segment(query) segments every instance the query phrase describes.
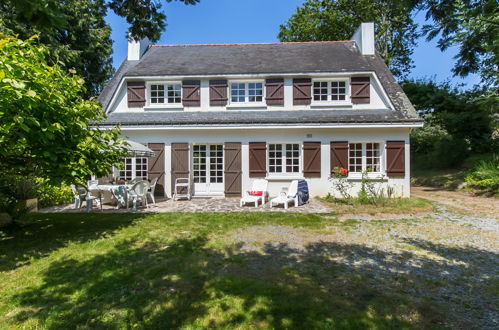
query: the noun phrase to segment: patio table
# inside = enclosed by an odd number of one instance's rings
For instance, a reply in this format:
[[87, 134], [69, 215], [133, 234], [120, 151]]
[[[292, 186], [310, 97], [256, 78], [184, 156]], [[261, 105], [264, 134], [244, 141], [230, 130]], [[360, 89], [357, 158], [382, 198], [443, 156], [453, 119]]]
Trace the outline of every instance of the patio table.
[[118, 201], [117, 209], [121, 206], [128, 208], [128, 192], [131, 186], [132, 185], [126, 184], [100, 184], [89, 187], [90, 192], [98, 192], [100, 193], [106, 191], [111, 193], [113, 197]]

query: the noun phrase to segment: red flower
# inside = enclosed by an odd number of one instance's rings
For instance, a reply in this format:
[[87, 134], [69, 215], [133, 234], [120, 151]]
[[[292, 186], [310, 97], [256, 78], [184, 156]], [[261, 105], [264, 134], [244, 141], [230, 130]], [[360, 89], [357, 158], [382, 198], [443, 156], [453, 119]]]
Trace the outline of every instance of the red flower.
[[348, 170], [344, 169], [345, 168], [340, 168], [340, 170], [343, 174], [347, 174]]

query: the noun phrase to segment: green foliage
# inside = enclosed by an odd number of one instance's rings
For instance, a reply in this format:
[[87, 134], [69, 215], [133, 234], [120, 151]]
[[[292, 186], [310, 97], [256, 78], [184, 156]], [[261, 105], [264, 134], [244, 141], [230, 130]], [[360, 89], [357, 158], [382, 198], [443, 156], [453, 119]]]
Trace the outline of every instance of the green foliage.
[[68, 203], [72, 202], [73, 198], [72, 194], [71, 189], [68, 185], [64, 184], [55, 185], [51, 185], [49, 181], [41, 178], [36, 178], [37, 183], [36, 196], [38, 199], [38, 204], [39, 208], [49, 207]]
[[121, 145], [118, 127], [107, 130], [91, 128], [90, 123], [103, 120], [104, 115], [98, 102], [83, 100], [84, 82], [78, 75], [69, 74], [57, 65], [49, 65], [46, 60], [47, 48], [35, 42], [35, 37], [25, 41], [0, 34], [0, 115], [0, 172], [3, 177], [35, 175], [49, 179], [54, 183], [63, 182], [83, 182], [90, 174], [105, 175], [113, 164], [118, 163], [126, 151]]
[[468, 150], [472, 153], [484, 153], [492, 151], [498, 146], [493, 137], [493, 133], [498, 123], [493, 118], [497, 104], [489, 91], [485, 90], [461, 91], [447, 83], [438, 84], [432, 81], [418, 80], [420, 81], [404, 81], [401, 85], [418, 112], [422, 114], [425, 119], [426, 128], [414, 131], [411, 135], [414, 143], [415, 154], [428, 155], [433, 151], [439, 149], [434, 155], [443, 159], [450, 156], [446, 166], [451, 166], [466, 158], [467, 152], [461, 154], [464, 150]]
[[443, 51], [453, 46], [459, 46], [459, 51], [455, 58], [457, 60], [453, 71], [456, 75], [465, 76], [471, 73], [479, 73], [485, 85], [498, 87], [499, 79], [498, 69], [499, 61], [499, 6], [497, 0], [447, 0], [443, 1], [431, 0], [419, 0], [419, 8], [426, 11], [426, 16], [429, 21], [422, 29], [428, 40], [438, 38], [438, 47]]
[[374, 0], [307, 0], [285, 24], [280, 26], [278, 37], [281, 41], [313, 41], [336, 40], [349, 40], [361, 22], [374, 21], [376, 30], [376, 48], [394, 74], [398, 76], [406, 76], [412, 67], [411, 56], [418, 36], [417, 27], [410, 14], [413, 8], [413, 2], [406, 0], [384, 1]]
[[492, 159], [487, 161], [483, 160], [478, 162], [478, 164], [465, 176], [465, 180], [472, 188], [476, 188], [490, 193], [497, 194], [499, 193], [499, 156], [495, 155]]
[[[50, 59], [55, 63], [60, 60], [67, 69], [74, 68], [79, 76], [85, 79], [87, 97], [97, 95], [114, 72], [111, 56], [112, 52], [111, 27], [104, 21], [109, 8], [118, 15], [125, 18], [130, 25], [129, 32], [139, 39], [146, 37], [154, 41], [158, 40], [165, 27], [165, 16], [161, 11], [161, 4], [154, 0], [114, 0], [110, 1], [100, 0], [7, 0], [0, 3], [0, 32], [17, 35], [22, 39], [26, 39], [35, 34], [40, 34], [40, 42], [46, 45], [50, 51]], [[187, 4], [195, 4], [200, 0], [180, 0]]]

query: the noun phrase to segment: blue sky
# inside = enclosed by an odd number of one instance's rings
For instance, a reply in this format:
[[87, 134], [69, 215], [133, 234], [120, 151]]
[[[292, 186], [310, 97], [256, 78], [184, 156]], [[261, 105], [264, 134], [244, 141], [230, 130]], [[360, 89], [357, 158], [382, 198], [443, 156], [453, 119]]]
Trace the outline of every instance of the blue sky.
[[[163, 9], [167, 16], [167, 27], [157, 44], [186, 44], [209, 43], [272, 42], [278, 41], [277, 36], [280, 25], [286, 22], [304, 0], [202, 0], [199, 4], [192, 6], [187, 6], [179, 2], [163, 3]], [[438, 81], [444, 81], [450, 79], [453, 84], [465, 84], [470, 87], [479, 81], [475, 75], [464, 79], [453, 77], [451, 71], [454, 61], [453, 57], [457, 51], [454, 47], [443, 53], [437, 49], [435, 41], [428, 42], [421, 38], [413, 56], [415, 67], [410, 76], [414, 78], [434, 78]], [[107, 18], [112, 28], [113, 50], [113, 63], [116, 68], [125, 57], [127, 49], [126, 32], [128, 27], [126, 21], [110, 12]], [[423, 14], [417, 16], [418, 23], [423, 23]]]

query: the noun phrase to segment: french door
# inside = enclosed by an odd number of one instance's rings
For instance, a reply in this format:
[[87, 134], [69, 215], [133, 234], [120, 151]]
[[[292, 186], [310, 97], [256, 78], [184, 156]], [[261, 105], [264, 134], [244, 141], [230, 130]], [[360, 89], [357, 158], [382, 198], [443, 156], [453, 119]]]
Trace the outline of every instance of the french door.
[[215, 144], [211, 144], [207, 145], [193, 145], [192, 152], [193, 175], [194, 189], [194, 194], [199, 195], [221, 195], [224, 193], [223, 152], [223, 145]]

